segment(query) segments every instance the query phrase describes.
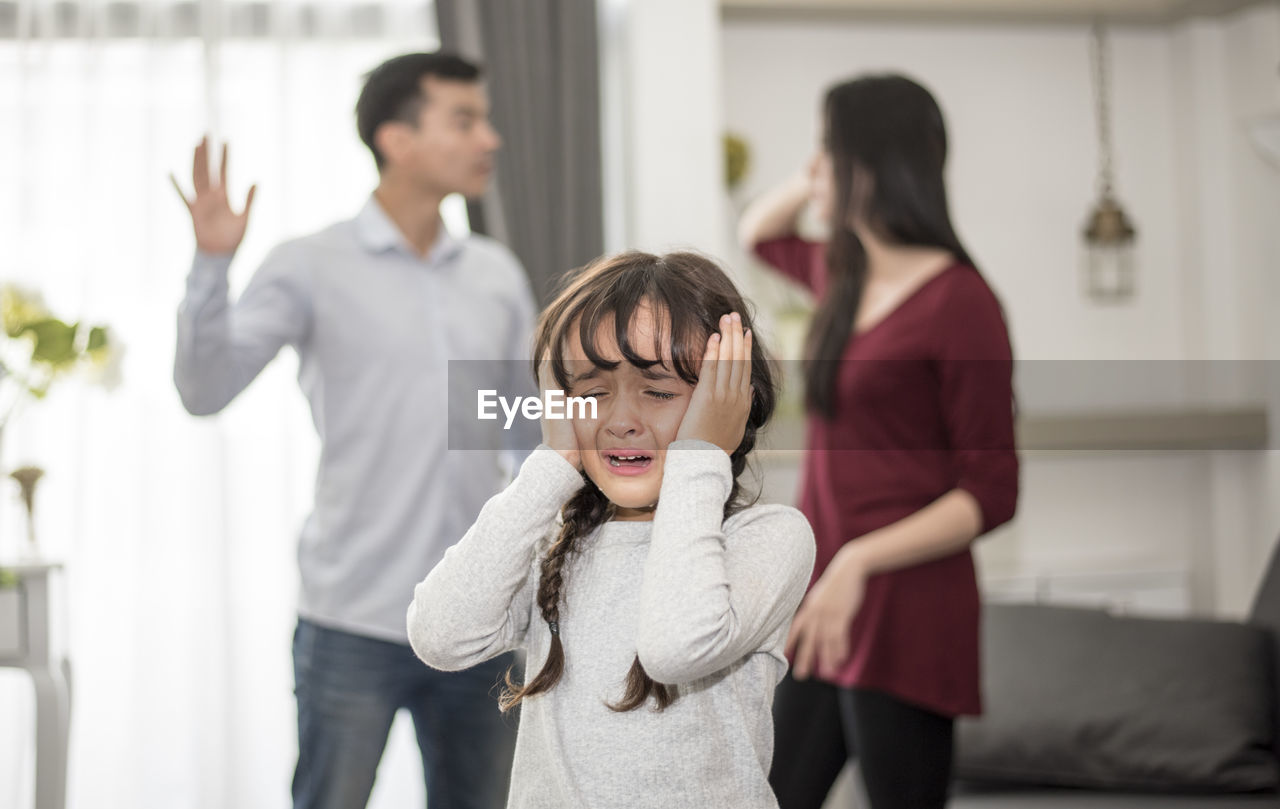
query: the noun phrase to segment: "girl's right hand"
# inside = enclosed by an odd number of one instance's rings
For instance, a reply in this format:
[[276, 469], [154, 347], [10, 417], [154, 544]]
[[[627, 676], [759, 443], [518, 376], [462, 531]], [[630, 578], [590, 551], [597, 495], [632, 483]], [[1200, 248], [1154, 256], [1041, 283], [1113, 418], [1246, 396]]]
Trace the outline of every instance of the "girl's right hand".
[[[542, 443], [555, 450], [579, 471], [583, 469], [581, 457], [571, 419], [549, 419], [544, 416], [540, 420]], [[539, 365], [539, 388], [543, 393], [543, 401], [547, 400], [545, 392], [549, 390], [560, 390], [556, 382], [551, 367], [550, 355], [548, 351], [543, 357]]]

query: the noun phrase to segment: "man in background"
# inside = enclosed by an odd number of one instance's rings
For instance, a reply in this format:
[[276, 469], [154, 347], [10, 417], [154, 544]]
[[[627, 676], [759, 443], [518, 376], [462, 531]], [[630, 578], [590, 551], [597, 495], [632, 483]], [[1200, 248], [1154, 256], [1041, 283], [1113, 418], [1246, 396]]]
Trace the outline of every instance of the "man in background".
[[[516, 729], [504, 721], [490, 692], [512, 661], [506, 657], [464, 672], [442, 673], [422, 665], [408, 646], [404, 616], [415, 586], [474, 520], [481, 506], [504, 483], [493, 451], [449, 450], [448, 360], [486, 360], [508, 390], [533, 390], [525, 379], [535, 307], [526, 274], [509, 249], [483, 236], [456, 237], [445, 230], [438, 209], [447, 194], [479, 197], [486, 189], [501, 140], [491, 125], [479, 68], [451, 54], [416, 52], [391, 59], [370, 72], [356, 107], [358, 131], [379, 166], [379, 184], [356, 217], [274, 248], [235, 303], [228, 300], [228, 268], [244, 235], [255, 190], [250, 188], [242, 213], [233, 212], [227, 198], [227, 153], [224, 145], [217, 178], [210, 177], [207, 138], [194, 150], [193, 197], [182, 196], [192, 216], [197, 248], [179, 315], [174, 379], [186, 410], [197, 416], [217, 413], [236, 397], [286, 344], [299, 353], [299, 383], [309, 402], [322, 447], [313, 510], [300, 534], [300, 612], [293, 643], [299, 741], [293, 793], [295, 809], [357, 809], [366, 805], [395, 712], [407, 708], [416, 728], [431, 809], [503, 807]], [[508, 448], [527, 452], [537, 441], [536, 422], [524, 422]]]

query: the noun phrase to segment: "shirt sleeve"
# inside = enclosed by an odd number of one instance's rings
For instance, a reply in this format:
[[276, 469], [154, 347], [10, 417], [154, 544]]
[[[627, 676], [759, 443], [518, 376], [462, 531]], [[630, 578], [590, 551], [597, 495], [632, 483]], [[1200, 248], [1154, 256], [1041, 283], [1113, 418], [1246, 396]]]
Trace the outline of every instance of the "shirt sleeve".
[[1015, 414], [1012, 353], [1006, 325], [999, 302], [977, 272], [967, 273], [946, 297], [946, 307], [938, 314], [938, 355], [942, 408], [955, 465], [956, 487], [970, 493], [978, 503], [983, 518], [980, 533], [985, 533], [1010, 520], [1015, 513], [1019, 490], [1019, 463], [1015, 443]]
[[555, 531], [556, 517], [564, 503], [583, 486], [581, 474], [556, 451], [540, 445], [525, 461], [513, 483], [486, 503], [472, 527], [415, 588], [414, 597], [407, 611], [408, 636], [415, 653], [431, 667], [448, 671], [469, 668], [523, 644], [533, 610], [537, 583], [533, 570], [541, 542]]
[[760, 242], [754, 248], [755, 255], [784, 275], [803, 285], [816, 295], [821, 293], [825, 285], [825, 244], [808, 241], [794, 235]]
[[797, 510], [783, 506], [757, 506], [723, 520], [723, 509], [732, 481], [729, 458], [720, 448], [702, 441], [677, 441], [670, 445], [641, 588], [637, 654], [648, 675], [660, 683], [686, 683], [712, 674], [763, 648], [776, 632], [786, 631], [809, 582], [815, 555], [814, 535], [806, 519]]
[[296, 258], [283, 248], [277, 248], [264, 262], [234, 305], [229, 301], [227, 277], [232, 257], [197, 252], [187, 280], [186, 293], [178, 312], [174, 380], [185, 408], [194, 415], [208, 415], [220, 411], [245, 389], [285, 344], [300, 345], [310, 329], [311, 307]]

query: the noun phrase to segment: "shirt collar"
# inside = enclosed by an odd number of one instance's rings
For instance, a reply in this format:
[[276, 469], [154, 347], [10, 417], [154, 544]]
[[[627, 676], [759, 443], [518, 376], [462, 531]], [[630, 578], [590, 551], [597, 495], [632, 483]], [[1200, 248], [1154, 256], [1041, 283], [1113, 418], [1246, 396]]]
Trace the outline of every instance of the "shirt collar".
[[462, 252], [465, 241], [451, 234], [441, 220], [437, 238], [425, 258], [420, 257], [410, 245], [374, 196], [370, 195], [368, 200], [355, 219], [357, 235], [361, 244], [370, 252], [383, 252], [396, 249], [428, 264], [436, 264], [451, 260]]

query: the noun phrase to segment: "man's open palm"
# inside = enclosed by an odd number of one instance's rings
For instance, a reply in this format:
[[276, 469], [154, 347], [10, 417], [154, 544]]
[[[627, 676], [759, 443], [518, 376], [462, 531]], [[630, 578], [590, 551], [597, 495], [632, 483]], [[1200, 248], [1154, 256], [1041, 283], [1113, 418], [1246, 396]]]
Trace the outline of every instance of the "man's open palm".
[[223, 146], [217, 181], [210, 180], [208, 156], [208, 140], [206, 136], [194, 151], [192, 175], [194, 198], [188, 200], [172, 173], [170, 178], [191, 215], [198, 249], [206, 253], [217, 254], [234, 253], [244, 236], [257, 185], [250, 187], [242, 212], [237, 214], [231, 209], [227, 196], [227, 146]]

